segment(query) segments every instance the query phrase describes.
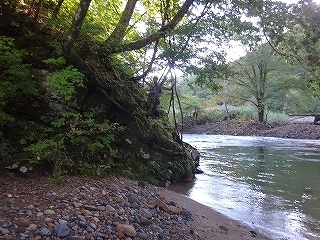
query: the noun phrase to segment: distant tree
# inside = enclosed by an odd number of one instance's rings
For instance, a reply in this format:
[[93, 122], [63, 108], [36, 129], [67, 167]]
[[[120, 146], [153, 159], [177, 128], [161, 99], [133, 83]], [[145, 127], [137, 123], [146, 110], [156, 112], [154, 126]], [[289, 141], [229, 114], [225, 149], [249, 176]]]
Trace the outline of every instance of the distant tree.
[[265, 122], [265, 115], [267, 107], [277, 109], [283, 108], [285, 101], [286, 94], [288, 94], [290, 90], [298, 87], [299, 80], [299, 76], [292, 74], [289, 70], [290, 66], [283, 59], [276, 55], [275, 51], [267, 44], [263, 44], [253, 51], [249, 53], [234, 64], [235, 75], [231, 79], [231, 83], [240, 87], [234, 89], [238, 91], [233, 93], [233, 97], [253, 104], [257, 108], [258, 122]]

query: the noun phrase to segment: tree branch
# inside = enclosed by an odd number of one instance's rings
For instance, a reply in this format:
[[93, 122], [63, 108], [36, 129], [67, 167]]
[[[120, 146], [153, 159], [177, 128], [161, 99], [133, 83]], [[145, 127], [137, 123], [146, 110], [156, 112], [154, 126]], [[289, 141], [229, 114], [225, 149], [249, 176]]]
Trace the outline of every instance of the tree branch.
[[70, 54], [71, 51], [75, 41], [76, 41], [80, 33], [81, 28], [84, 20], [88, 11], [90, 4], [92, 0], [81, 0], [79, 4], [79, 6], [77, 12], [74, 17], [73, 22], [65, 39], [64, 48], [65, 53]]
[[179, 10], [169, 23], [162, 27], [156, 32], [152, 34], [145, 38], [126, 44], [120, 44], [113, 46], [108, 46], [107, 55], [115, 53], [119, 53], [127, 51], [137, 50], [147, 46], [148, 45], [156, 41], [162, 37], [166, 36], [167, 33], [174, 29], [187, 12], [192, 4], [193, 4], [194, 0], [186, 0]]
[[118, 22], [116, 27], [112, 33], [108, 38], [106, 41], [106, 45], [110, 45], [121, 42], [122, 41], [124, 37], [131, 18], [134, 11], [134, 9], [138, 0], [128, 0], [125, 8]]
[[155, 43], [152, 57], [150, 62], [146, 70], [144, 70], [142, 74], [138, 76], [132, 78], [133, 81], [139, 81], [141, 79], [146, 77], [147, 75], [151, 70], [154, 62], [156, 58], [156, 54], [158, 49], [159, 41], [158, 39]]

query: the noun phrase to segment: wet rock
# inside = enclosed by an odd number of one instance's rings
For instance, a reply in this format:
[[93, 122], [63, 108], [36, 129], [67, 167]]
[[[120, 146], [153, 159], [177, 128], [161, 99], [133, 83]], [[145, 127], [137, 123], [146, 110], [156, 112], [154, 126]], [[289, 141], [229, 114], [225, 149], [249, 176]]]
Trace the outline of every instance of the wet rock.
[[83, 208], [90, 211], [96, 211], [97, 209], [98, 208], [94, 206], [84, 205]]
[[97, 206], [97, 210], [100, 211], [105, 211], [106, 209], [106, 207], [104, 206]]
[[73, 202], [74, 207], [76, 208], [80, 208], [82, 205], [82, 203], [77, 202]]
[[26, 229], [26, 230], [31, 231], [33, 231], [37, 229], [37, 225], [32, 223], [32, 224], [29, 225]]
[[131, 196], [128, 198], [128, 202], [131, 203], [135, 202], [139, 204], [140, 202], [136, 197], [132, 196]]
[[131, 207], [136, 209], [137, 207], [138, 209], [139, 205], [137, 202], [134, 202], [130, 203], [130, 205]]
[[139, 233], [138, 232], [137, 237], [144, 240], [149, 239], [148, 235], [147, 234], [143, 232], [144, 233]]
[[116, 212], [116, 211], [111, 205], [107, 205], [106, 207], [106, 211], [111, 212]]
[[180, 213], [180, 215], [186, 218], [186, 219], [190, 219], [192, 217], [191, 213], [185, 210], [181, 210]]
[[11, 210], [7, 207], [0, 206], [0, 212], [3, 212]]
[[81, 209], [81, 213], [85, 216], [92, 216], [93, 215], [92, 212], [86, 209]]
[[257, 237], [258, 234], [256, 234], [258, 233], [252, 230], [250, 231], [249, 232], [252, 238], [253, 237]]
[[151, 223], [148, 219], [142, 216], [141, 218], [140, 216], [140, 221], [139, 222], [144, 225], [150, 225]]
[[43, 212], [39, 212], [36, 214], [37, 218], [39, 218], [43, 217]]
[[0, 226], [0, 233], [3, 235], [9, 234], [10, 232], [10, 231], [4, 228], [1, 228]]
[[180, 213], [180, 209], [178, 207], [174, 206], [169, 206], [170, 212], [174, 214], [179, 215]]
[[[10, 214], [11, 218], [5, 218], [3, 223], [0, 226], [0, 239], [4, 239], [5, 234], [9, 236], [13, 239], [55, 239], [59, 238], [67, 240], [77, 239], [81, 240], [90, 239], [98, 240], [119, 238], [128, 240], [137, 238], [142, 239], [186, 239], [181, 231], [188, 231], [185, 224], [192, 216], [185, 210], [181, 210], [176, 203], [172, 202], [166, 204], [165, 199], [158, 196], [156, 187], [151, 187], [147, 184], [132, 183], [132, 181], [113, 179], [113, 181], [107, 180], [88, 180], [86, 183], [73, 181], [78, 178], [72, 178], [63, 183], [68, 185], [68, 181], [72, 182], [72, 186], [67, 189], [63, 189], [64, 185], [52, 188], [46, 185], [46, 181], [42, 186], [33, 189], [33, 185], [23, 186], [31, 190], [26, 199], [22, 199], [21, 193], [12, 192], [12, 197], [9, 198], [6, 193], [3, 197], [7, 198], [5, 203], [12, 206], [0, 212], [0, 218]], [[24, 218], [30, 222], [16, 224], [17, 217]], [[11, 223], [11, 219], [16, 219]], [[28, 182], [22, 183], [27, 185]], [[6, 190], [7, 193], [11, 191]]]

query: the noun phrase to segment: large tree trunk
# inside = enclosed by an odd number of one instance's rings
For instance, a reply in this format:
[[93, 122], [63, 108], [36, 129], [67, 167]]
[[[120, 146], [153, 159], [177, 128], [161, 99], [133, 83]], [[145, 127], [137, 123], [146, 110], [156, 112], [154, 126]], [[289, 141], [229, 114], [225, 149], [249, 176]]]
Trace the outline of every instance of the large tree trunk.
[[134, 9], [138, 0], [128, 0], [125, 8], [116, 27], [112, 33], [108, 38], [106, 42], [107, 45], [110, 44], [112, 45], [117, 44], [122, 41], [125, 36], [126, 30], [129, 24], [131, 18], [134, 11]]
[[257, 105], [258, 113], [258, 121], [262, 123], [263, 121], [264, 123], [265, 108], [264, 104], [260, 101], [262, 100], [259, 100]]

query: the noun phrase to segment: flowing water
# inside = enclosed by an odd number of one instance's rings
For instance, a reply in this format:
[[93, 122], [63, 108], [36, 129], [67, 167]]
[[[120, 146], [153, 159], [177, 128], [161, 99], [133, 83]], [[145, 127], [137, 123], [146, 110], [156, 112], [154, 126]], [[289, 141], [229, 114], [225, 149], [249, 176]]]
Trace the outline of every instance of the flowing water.
[[265, 233], [275, 239], [320, 239], [320, 140], [304, 140], [258, 137], [242, 137], [234, 136], [185, 134], [182, 139], [198, 149], [201, 153], [200, 168], [205, 173], [196, 175], [194, 182], [188, 183], [174, 183], [168, 189], [181, 193], [226, 215], [231, 218], [241, 221]]

